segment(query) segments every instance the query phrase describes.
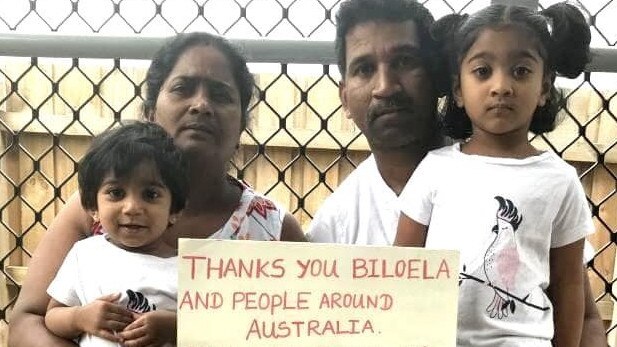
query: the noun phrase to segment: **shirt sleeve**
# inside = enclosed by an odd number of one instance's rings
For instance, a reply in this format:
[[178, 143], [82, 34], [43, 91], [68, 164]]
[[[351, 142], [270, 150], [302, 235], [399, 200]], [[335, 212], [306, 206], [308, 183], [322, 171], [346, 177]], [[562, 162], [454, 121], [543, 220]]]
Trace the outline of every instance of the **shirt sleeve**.
[[77, 292], [77, 287], [79, 282], [78, 267], [78, 258], [76, 245], [74, 245], [69, 252], [64, 260], [55, 277], [48, 287], [47, 292], [53, 299], [67, 306], [80, 306], [81, 304]]
[[554, 223], [553, 224], [553, 232], [551, 236], [551, 247], [555, 248], [564, 246], [574, 242], [594, 232], [595, 229], [582, 185], [576, 175], [574, 175], [570, 181], [566, 192]]
[[430, 152], [425, 159], [420, 163], [405, 186], [398, 199], [400, 211], [407, 216], [417, 222], [424, 225], [429, 225], [431, 217], [433, 205], [433, 187], [432, 180], [434, 180], [434, 175], [438, 172], [435, 168], [435, 161]]
[[307, 238], [310, 242], [323, 243], [337, 243], [338, 239], [337, 232], [337, 221], [336, 223], [337, 216], [331, 212], [326, 203], [317, 211], [317, 212], [310, 224], [310, 225], [306, 234]]

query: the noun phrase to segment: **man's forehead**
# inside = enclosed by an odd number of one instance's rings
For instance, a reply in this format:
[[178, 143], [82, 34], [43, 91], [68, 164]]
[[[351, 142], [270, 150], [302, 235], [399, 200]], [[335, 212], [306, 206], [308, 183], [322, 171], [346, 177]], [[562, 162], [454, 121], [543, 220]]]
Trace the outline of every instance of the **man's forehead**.
[[402, 22], [367, 22], [358, 24], [351, 29], [346, 36], [346, 53], [348, 62], [355, 57], [370, 54], [386, 54], [394, 52], [398, 50], [402, 47], [412, 47], [416, 49], [420, 49], [420, 40], [415, 22], [410, 20]]

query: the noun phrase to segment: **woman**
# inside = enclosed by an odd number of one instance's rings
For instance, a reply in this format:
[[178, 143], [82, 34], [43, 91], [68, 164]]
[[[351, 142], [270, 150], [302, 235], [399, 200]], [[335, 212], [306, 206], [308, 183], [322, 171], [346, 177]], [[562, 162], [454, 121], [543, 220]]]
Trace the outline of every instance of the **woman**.
[[[244, 58], [224, 39], [205, 33], [180, 34], [161, 48], [154, 58], [146, 76], [147, 92], [144, 104], [144, 117], [159, 124], [173, 136], [176, 143], [187, 154], [190, 165], [189, 175], [190, 189], [186, 207], [181, 217], [167, 235], [168, 242], [176, 246], [178, 237], [271, 240], [306, 241], [298, 222], [288, 213], [284, 213], [278, 206], [227, 175], [228, 162], [238, 147], [240, 135], [247, 123], [249, 102], [252, 96], [253, 78], [249, 72]], [[80, 206], [79, 196], [74, 194], [51, 224], [36, 250], [30, 262], [28, 274], [11, 316], [9, 345], [14, 347], [27, 346], [75, 346], [71, 342], [56, 337], [45, 328], [43, 319], [49, 299], [46, 289], [71, 246], [77, 241], [91, 235], [96, 228], [91, 218]]]

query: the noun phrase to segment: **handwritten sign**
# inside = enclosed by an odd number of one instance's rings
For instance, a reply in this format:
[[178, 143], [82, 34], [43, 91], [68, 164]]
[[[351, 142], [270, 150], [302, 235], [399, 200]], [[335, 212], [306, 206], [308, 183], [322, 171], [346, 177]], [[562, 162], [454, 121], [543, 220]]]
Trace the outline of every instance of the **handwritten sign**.
[[178, 347], [213, 346], [255, 347], [266, 346], [341, 346], [368, 347], [381, 346], [430, 347], [455, 346], [456, 338], [458, 283], [458, 252], [394, 247], [368, 247], [341, 245], [301, 243], [180, 239], [179, 247]]

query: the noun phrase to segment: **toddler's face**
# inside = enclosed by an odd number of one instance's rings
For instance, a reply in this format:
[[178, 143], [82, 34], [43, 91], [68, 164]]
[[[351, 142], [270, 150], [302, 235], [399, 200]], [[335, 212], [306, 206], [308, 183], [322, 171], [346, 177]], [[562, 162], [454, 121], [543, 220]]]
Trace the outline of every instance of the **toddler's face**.
[[101, 225], [108, 235], [111, 242], [120, 247], [134, 252], [147, 253], [152, 253], [163, 243], [162, 236], [169, 224], [175, 220], [176, 216], [170, 213], [172, 196], [170, 190], [164, 185], [156, 167], [152, 162], [144, 161], [138, 165], [124, 178], [117, 178], [111, 173], [106, 175], [97, 193], [97, 202], [98, 210], [92, 214], [94, 219], [100, 221]]

